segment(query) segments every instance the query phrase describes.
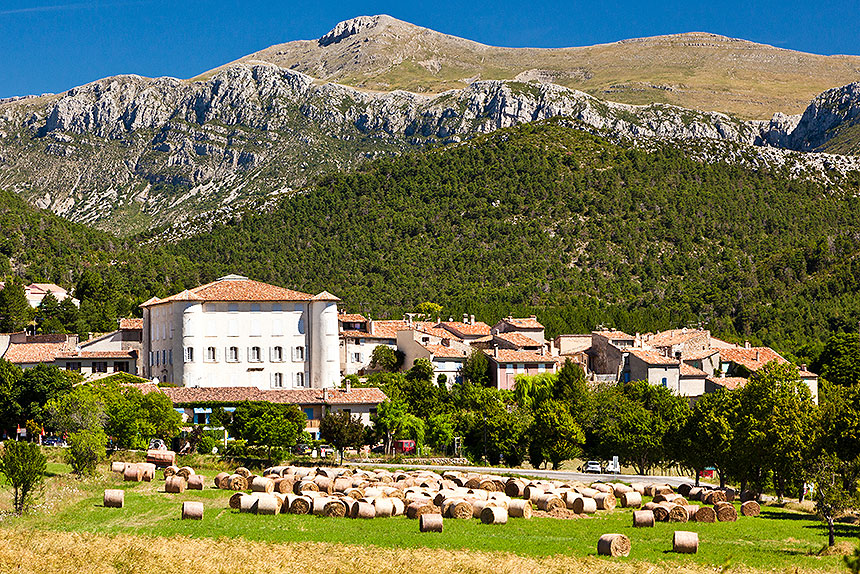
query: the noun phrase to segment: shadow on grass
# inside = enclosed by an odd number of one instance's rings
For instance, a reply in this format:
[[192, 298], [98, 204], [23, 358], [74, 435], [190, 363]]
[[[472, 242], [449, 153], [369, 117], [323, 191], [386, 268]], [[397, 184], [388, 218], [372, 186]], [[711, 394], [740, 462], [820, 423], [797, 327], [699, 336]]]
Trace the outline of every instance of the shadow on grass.
[[791, 511], [784, 511], [778, 512], [764, 508], [762, 508], [761, 511], [760, 516], [764, 518], [778, 520], [799, 520], [810, 521], [815, 520], [815, 517], [809, 514]]

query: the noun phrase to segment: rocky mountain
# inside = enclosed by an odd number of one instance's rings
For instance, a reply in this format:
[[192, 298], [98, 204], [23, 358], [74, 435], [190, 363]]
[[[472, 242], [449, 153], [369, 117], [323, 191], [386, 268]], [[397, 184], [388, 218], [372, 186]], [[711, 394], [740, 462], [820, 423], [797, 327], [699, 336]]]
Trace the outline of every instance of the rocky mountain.
[[824, 56], [799, 52], [713, 34], [699, 32], [634, 39], [593, 46], [550, 49], [495, 47], [444, 34], [383, 15], [358, 17], [341, 23], [319, 39], [290, 42], [273, 46], [241, 58], [241, 62], [267, 62], [324, 80], [379, 91], [406, 90], [419, 93], [434, 93], [461, 88], [477, 80], [514, 80], [553, 83], [584, 91], [602, 99], [634, 104], [661, 102], [694, 109], [719, 111], [750, 119], [768, 119], [776, 112], [800, 114], [816, 94], [860, 79], [860, 56]]
[[[253, 199], [264, 200], [303, 187], [320, 173], [352, 167], [367, 158], [454, 143], [502, 128], [559, 116], [570, 118], [601, 134], [644, 141], [653, 138], [682, 140], [705, 161], [728, 159], [756, 165], [788, 164], [794, 173], [856, 170], [860, 161], [851, 157], [788, 153], [755, 145], [804, 150], [818, 149], [837, 137], [844, 151], [852, 151], [850, 122], [857, 120], [857, 87], [848, 86], [821, 94], [802, 117], [778, 114], [768, 121], [742, 120], [729, 114], [697, 111], [660, 103], [638, 105], [610, 102], [578, 90], [542, 81], [484, 80], [438, 94], [421, 94], [404, 91], [374, 92], [318, 80], [302, 72], [254, 58], [224, 67], [205, 79], [186, 81], [170, 78], [149, 79], [136, 76], [116, 76], [75, 88], [65, 93], [0, 102], [0, 187], [20, 193], [30, 202], [71, 219], [123, 234], [179, 222], [196, 215], [218, 213]], [[384, 31], [379, 16], [343, 22], [314, 44], [326, 48]], [[742, 148], [716, 148], [704, 142], [725, 142]]]

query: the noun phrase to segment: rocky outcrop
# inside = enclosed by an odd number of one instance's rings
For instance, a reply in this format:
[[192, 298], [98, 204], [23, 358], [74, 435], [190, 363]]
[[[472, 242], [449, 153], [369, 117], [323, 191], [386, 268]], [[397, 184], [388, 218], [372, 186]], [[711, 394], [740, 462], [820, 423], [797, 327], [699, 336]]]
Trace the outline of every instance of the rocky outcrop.
[[318, 40], [319, 45], [324, 47], [338, 42], [344, 39], [375, 27], [378, 25], [381, 19], [387, 19], [392, 20], [391, 18], [383, 15], [376, 15], [374, 16], [362, 16], [358, 17], [338, 23], [334, 28]]
[[[826, 91], [816, 97], [805, 111], [795, 129], [791, 132], [785, 147], [800, 151], [810, 151], [822, 149], [830, 140], [838, 136], [841, 130], [860, 123], [860, 81]], [[855, 152], [860, 153], [859, 149]]]

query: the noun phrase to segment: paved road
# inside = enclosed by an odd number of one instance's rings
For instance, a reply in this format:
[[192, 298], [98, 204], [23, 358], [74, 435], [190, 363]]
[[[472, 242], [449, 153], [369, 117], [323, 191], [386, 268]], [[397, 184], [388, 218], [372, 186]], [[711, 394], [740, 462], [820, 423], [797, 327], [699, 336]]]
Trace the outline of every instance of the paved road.
[[345, 466], [357, 466], [377, 468], [397, 468], [424, 469], [438, 471], [444, 471], [449, 470], [487, 474], [513, 474], [564, 481], [594, 482], [601, 481], [644, 482], [648, 483], [657, 482], [671, 485], [676, 487], [684, 482], [693, 484], [694, 480], [686, 477], [647, 475], [607, 474], [590, 474], [567, 471], [562, 471], [525, 469], [464, 466], [415, 465], [407, 464], [372, 463], [345, 463]]

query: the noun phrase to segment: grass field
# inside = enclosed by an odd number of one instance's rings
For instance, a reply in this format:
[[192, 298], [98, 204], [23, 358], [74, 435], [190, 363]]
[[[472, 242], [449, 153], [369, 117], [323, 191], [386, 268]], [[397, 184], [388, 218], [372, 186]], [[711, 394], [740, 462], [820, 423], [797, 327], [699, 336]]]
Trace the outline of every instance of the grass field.
[[[102, 467], [97, 478], [82, 481], [68, 475], [66, 465], [51, 463], [44, 501], [35, 512], [21, 518], [7, 518], [0, 523], [0, 572], [88, 572], [94, 563], [111, 564], [115, 572], [166, 572], [165, 565], [190, 559], [196, 572], [225, 572], [260, 571], [265, 563], [306, 564], [308, 573], [324, 563], [326, 572], [394, 572], [425, 564], [440, 572], [644, 571], [659, 572], [749, 571], [832, 572], [843, 570], [841, 554], [852, 550], [859, 530], [853, 525], [840, 525], [838, 552], [820, 553], [826, 540], [823, 524], [809, 515], [778, 508], [764, 508], [760, 518], [740, 517], [737, 523], [658, 525], [651, 529], [632, 529], [630, 511], [619, 510], [584, 519], [560, 520], [551, 518], [511, 519], [507, 525], [487, 526], [476, 520], [446, 520], [443, 534], [419, 534], [417, 521], [401, 517], [363, 521], [291, 515], [257, 516], [230, 510], [226, 502], [232, 493], [211, 488], [178, 495], [163, 493], [163, 482], [127, 483]], [[596, 542], [601, 533], [620, 532], [629, 536], [634, 547], [629, 558], [610, 560], [596, 557]], [[698, 531], [701, 549], [695, 556], [670, 553], [674, 529]], [[181, 501], [201, 500], [206, 508], [203, 521], [180, 521]], [[102, 507], [103, 488], [125, 488], [127, 501], [123, 510]], [[43, 568], [31, 569], [36, 559]], [[0, 503], [8, 505], [6, 491]], [[55, 561], [55, 553], [67, 557]]]

